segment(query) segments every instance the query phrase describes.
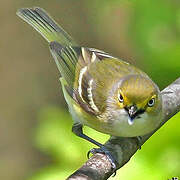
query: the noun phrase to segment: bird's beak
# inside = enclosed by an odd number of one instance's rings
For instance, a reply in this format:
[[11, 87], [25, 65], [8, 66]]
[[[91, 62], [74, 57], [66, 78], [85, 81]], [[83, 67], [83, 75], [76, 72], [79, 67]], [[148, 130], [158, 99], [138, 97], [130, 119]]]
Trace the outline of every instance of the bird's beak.
[[128, 119], [129, 126], [130, 124], [131, 126], [134, 122], [135, 116], [136, 118], [136, 114], [138, 110], [138, 109], [136, 105], [132, 105], [132, 106], [126, 108], [127, 111], [129, 116]]

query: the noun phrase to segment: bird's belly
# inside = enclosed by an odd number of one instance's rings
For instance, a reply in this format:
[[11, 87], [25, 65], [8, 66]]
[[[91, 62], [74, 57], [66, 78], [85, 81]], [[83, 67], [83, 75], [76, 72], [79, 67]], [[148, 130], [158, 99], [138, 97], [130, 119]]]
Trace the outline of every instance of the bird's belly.
[[104, 118], [98, 118], [94, 116], [92, 116], [83, 111], [80, 107], [76, 106], [74, 106], [70, 111], [75, 122], [78, 122], [82, 124], [90, 127], [100, 132], [114, 136], [127, 137], [132, 137], [141, 136], [149, 133], [158, 127], [161, 121], [161, 117], [159, 116], [155, 116], [157, 117], [150, 118], [146, 115], [143, 115], [141, 118], [135, 119], [133, 124], [131, 125], [129, 125], [128, 120], [128, 116], [126, 115], [122, 115], [117, 119], [111, 120], [111, 121], [103, 119]]
[[87, 113], [80, 107], [79, 106], [74, 104], [73, 106], [69, 107], [70, 112], [74, 121], [78, 123], [80, 123], [94, 129], [98, 131], [106, 134], [110, 134], [108, 130], [110, 128], [107, 123], [106, 123], [102, 120], [98, 118], [93, 115], [91, 115]]

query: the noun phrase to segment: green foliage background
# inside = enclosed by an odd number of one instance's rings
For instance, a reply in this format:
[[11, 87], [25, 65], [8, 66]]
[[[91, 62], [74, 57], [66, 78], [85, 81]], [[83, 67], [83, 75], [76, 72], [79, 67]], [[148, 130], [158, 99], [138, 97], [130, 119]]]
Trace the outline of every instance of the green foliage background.
[[[63, 97], [59, 81], [59, 75], [49, 51], [47, 43], [43, 38], [28, 25], [22, 22], [15, 14], [17, 8], [38, 6], [44, 8], [81, 45], [101, 49], [125, 60], [144, 70], [159, 86], [161, 90], [180, 76], [180, 4], [179, 0], [113, 0], [109, 1], [105, 0], [53, 0], [49, 1], [39, 0], [35, 1], [31, 0], [27, 1], [23, 0], [18, 1], [12, 0], [4, 1], [0, 7], [1, 33], [1, 62], [0, 71], [1, 75], [0, 112], [0, 122], [6, 121], [0, 127], [4, 134], [0, 138], [5, 137], [4, 141], [1, 140], [2, 148], [0, 148], [0, 178], [18, 180], [22, 179], [33, 180], [60, 180], [64, 179], [79, 167], [87, 160], [86, 153], [95, 146], [83, 140], [71, 133], [72, 120]], [[116, 177], [111, 179], [116, 180], [123, 179], [130, 180], [143, 179], [150, 180], [155, 179], [162, 180], [174, 177], [180, 177], [180, 114], [177, 114], [144, 144], [141, 150], [122, 168], [117, 173]], [[103, 143], [110, 137], [86, 127], [85, 132], [90, 136]]]

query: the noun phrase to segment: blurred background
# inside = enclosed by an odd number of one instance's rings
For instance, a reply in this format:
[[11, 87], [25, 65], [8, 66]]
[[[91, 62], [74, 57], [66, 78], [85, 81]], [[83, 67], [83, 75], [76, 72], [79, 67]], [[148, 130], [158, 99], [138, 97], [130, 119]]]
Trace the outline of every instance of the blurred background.
[[[38, 33], [16, 16], [16, 12], [17, 8], [38, 6], [44, 8], [81, 45], [101, 49], [125, 60], [144, 70], [159, 86], [161, 90], [180, 76], [180, 0], [113, 0], [109, 1], [105, 0], [53, 0], [49, 1], [39, 0], [8, 0], [1, 2], [0, 11], [0, 20], [1, 24], [0, 31], [0, 47], [1, 51], [0, 60], [0, 137], [0, 179], [7, 180], [63, 180], [86, 161], [86, 154], [89, 149], [94, 147], [93, 145], [80, 139], [71, 133], [72, 120], [68, 112], [66, 104], [63, 97], [59, 81], [59, 74], [52, 57], [51, 57], [47, 43]], [[155, 179], [162, 180], [174, 177], [180, 177], [180, 115], [177, 114], [167, 123], [143, 145], [142, 150], [138, 151], [128, 164], [119, 170], [114, 180], [124, 179], [128, 180], [133, 179], [143, 179], [150, 180]], [[108, 138], [108, 136], [96, 132], [91, 129], [86, 128], [84, 132], [104, 143]]]

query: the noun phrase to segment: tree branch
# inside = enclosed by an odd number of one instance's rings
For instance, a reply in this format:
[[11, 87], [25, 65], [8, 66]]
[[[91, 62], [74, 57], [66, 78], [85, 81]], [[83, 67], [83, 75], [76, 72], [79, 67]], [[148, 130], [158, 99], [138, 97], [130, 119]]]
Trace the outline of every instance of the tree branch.
[[[88, 160], [84, 163], [85, 164], [66, 179], [68, 180], [105, 180], [109, 178], [113, 173], [110, 161], [108, 159], [104, 154], [97, 153], [94, 155]], [[163, 121], [159, 127], [154, 131], [147, 135], [143, 136], [142, 137], [142, 144], [144, 144], [158, 129], [180, 110], [180, 78], [178, 78], [178, 79], [162, 91], [161, 90], [163, 102]], [[138, 150], [137, 141], [135, 138], [130, 138], [114, 137], [112, 136], [105, 144], [108, 149], [113, 155], [116, 159], [119, 164], [119, 168], [126, 164], [130, 159], [136, 152]]]

